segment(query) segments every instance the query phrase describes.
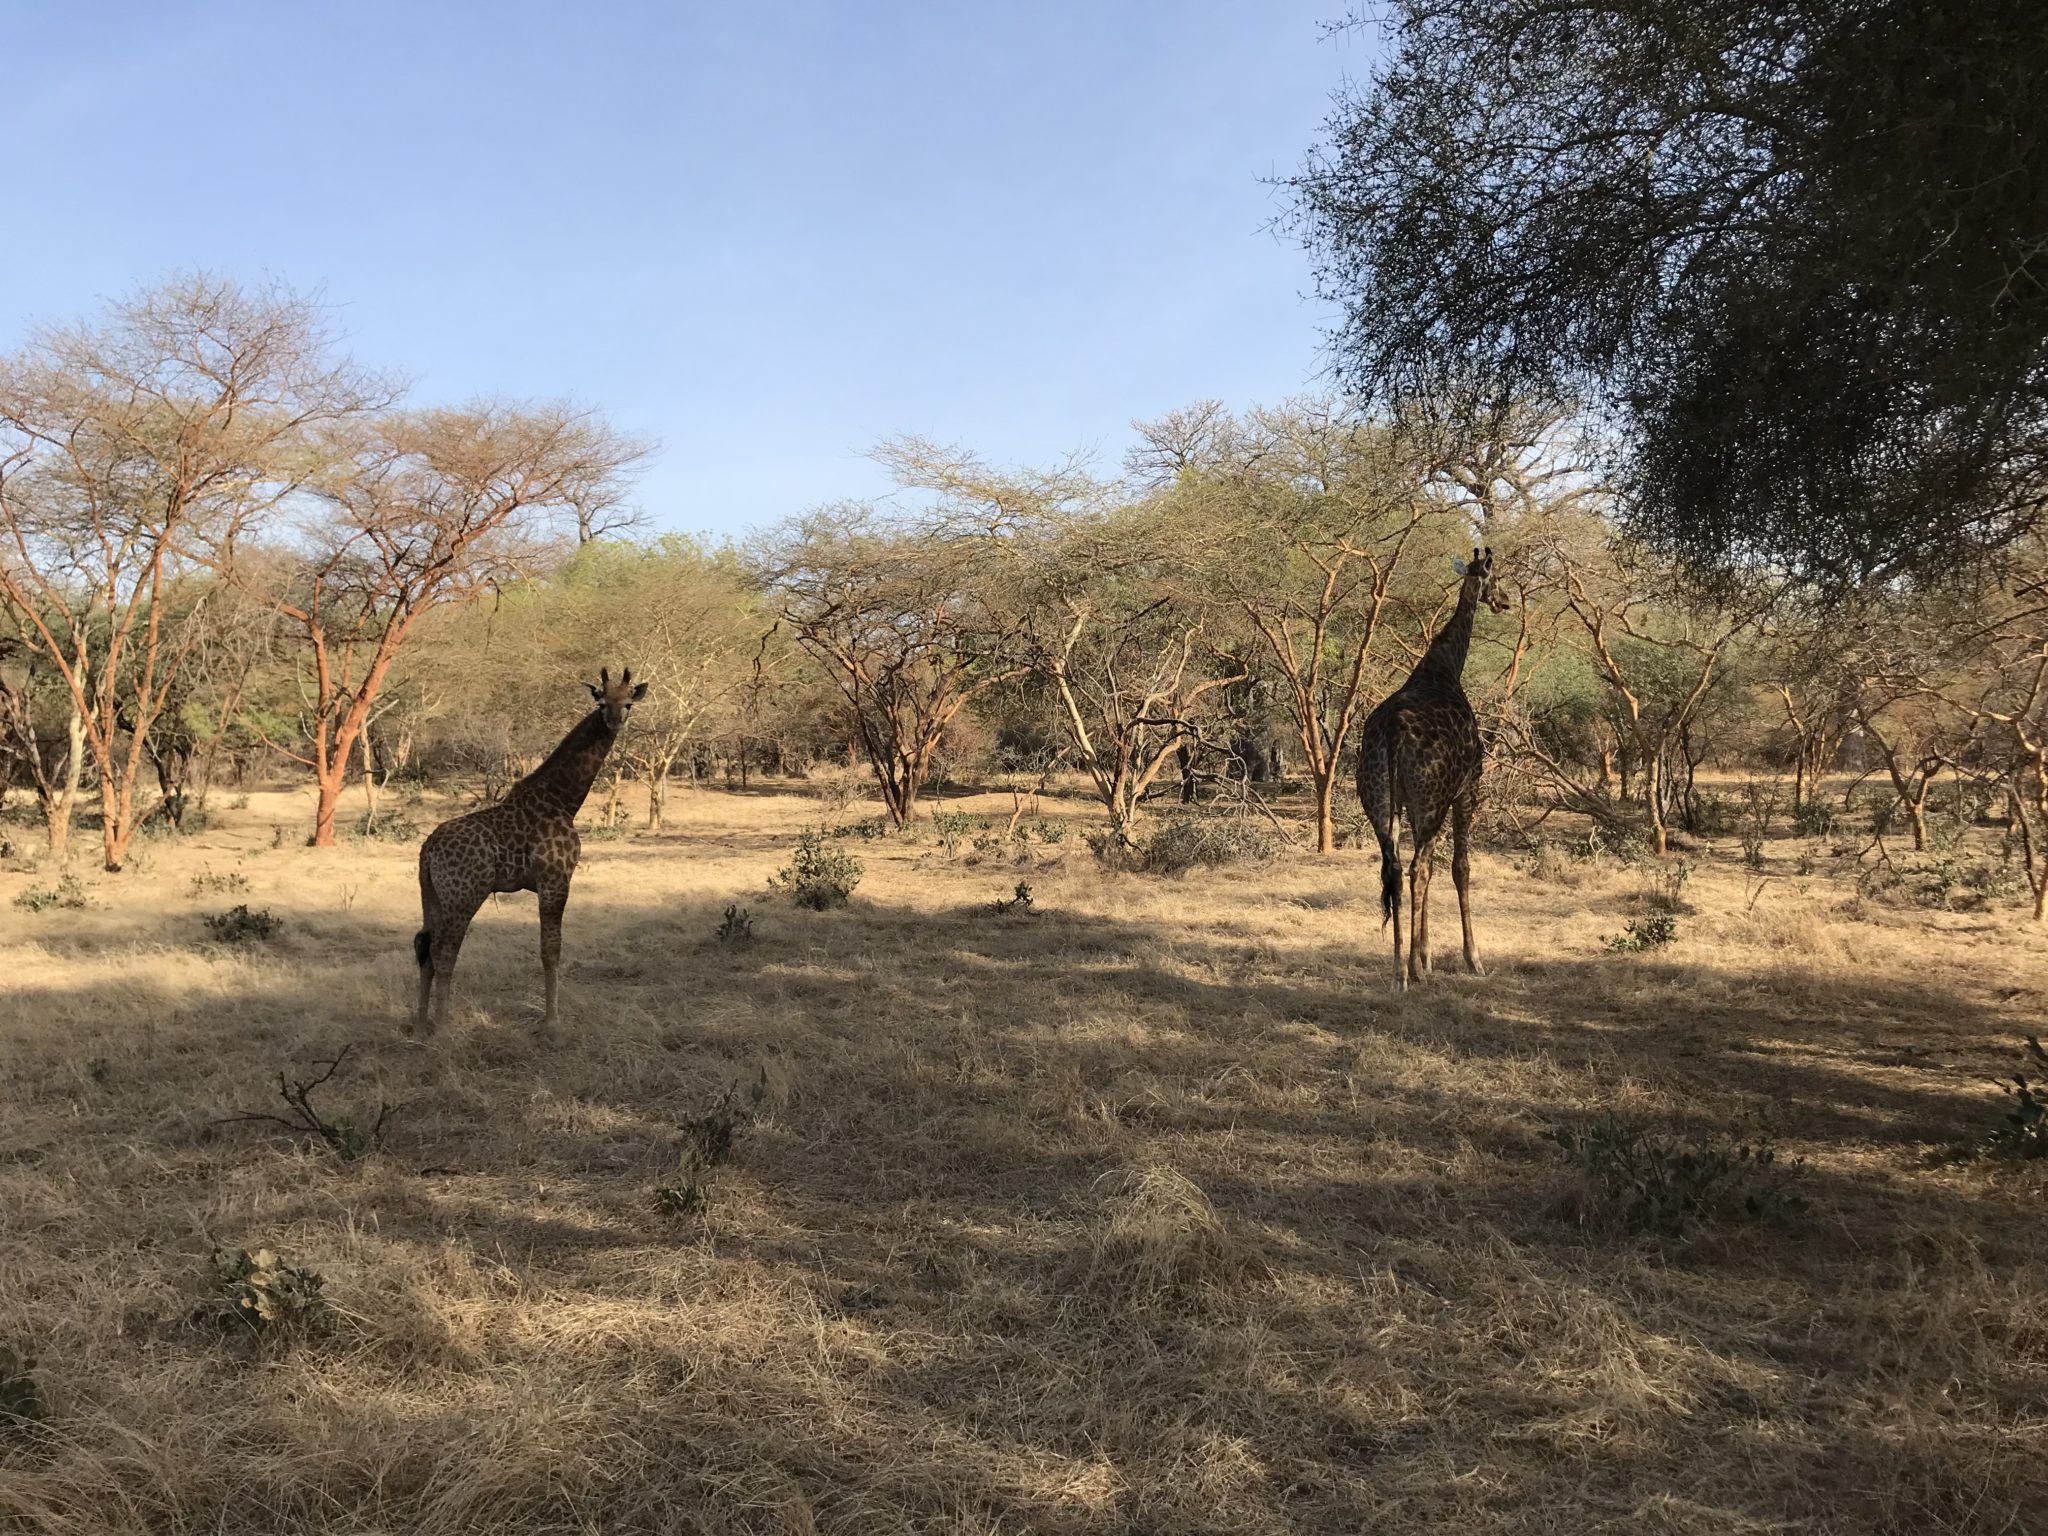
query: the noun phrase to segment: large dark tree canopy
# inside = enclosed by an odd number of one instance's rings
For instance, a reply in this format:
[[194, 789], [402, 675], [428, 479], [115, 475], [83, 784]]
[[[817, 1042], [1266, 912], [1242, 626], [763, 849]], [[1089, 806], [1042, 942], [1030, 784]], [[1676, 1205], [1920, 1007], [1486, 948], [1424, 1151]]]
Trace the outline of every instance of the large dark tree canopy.
[[1831, 581], [1949, 568], [2006, 542], [2048, 508], [2048, 14], [2039, 0], [1405, 0], [1390, 11], [1386, 64], [1340, 107], [1293, 188], [1323, 293], [1342, 306], [1336, 353], [1347, 383], [1382, 402], [1420, 393], [1543, 397], [1585, 406], [1614, 429], [1620, 483], [1640, 528], [1701, 556], [1777, 562]]

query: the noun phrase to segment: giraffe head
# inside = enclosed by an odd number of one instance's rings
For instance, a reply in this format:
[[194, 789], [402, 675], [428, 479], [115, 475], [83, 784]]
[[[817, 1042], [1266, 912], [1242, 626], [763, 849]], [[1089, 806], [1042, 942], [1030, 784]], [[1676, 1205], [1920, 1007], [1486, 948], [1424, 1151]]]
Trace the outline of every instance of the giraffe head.
[[587, 686], [602, 713], [606, 727], [614, 733], [623, 727], [635, 703], [647, 693], [648, 685], [644, 682], [634, 685], [630, 668], [625, 669], [616, 685], [610, 680], [608, 667], [600, 671], [600, 684]]
[[1511, 599], [1500, 583], [1495, 580], [1495, 559], [1490, 547], [1474, 549], [1471, 561], [1453, 560], [1453, 566], [1464, 578], [1465, 589], [1495, 612], [1505, 612], [1511, 605]]

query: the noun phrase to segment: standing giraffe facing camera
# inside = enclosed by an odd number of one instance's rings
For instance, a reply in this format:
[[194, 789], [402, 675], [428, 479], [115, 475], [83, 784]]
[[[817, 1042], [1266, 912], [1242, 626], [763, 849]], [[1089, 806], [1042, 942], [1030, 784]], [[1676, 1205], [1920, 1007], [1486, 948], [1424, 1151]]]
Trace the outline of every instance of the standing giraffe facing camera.
[[[1448, 813], [1453, 827], [1452, 873], [1459, 900], [1465, 962], [1469, 971], [1479, 971], [1469, 910], [1469, 833], [1476, 815], [1484, 749], [1462, 682], [1476, 609], [1481, 600], [1498, 613], [1509, 605], [1494, 581], [1492, 551], [1475, 549], [1470, 563], [1455, 563], [1464, 577], [1456, 610], [1402, 686], [1367, 717], [1362, 733], [1358, 770], [1359, 796], [1377, 837], [1381, 855], [1383, 921], [1392, 923], [1397, 986], [1403, 989], [1429, 967], [1427, 908], [1433, 843]], [[1407, 818], [1412, 846], [1409, 874], [1412, 938], [1404, 970], [1400, 916], [1399, 820]]]
[[418, 860], [424, 925], [413, 942], [420, 976], [414, 1030], [428, 1034], [445, 1024], [452, 976], [467, 929], [484, 900], [493, 893], [532, 890], [538, 895], [545, 994], [544, 1032], [552, 1027], [557, 1014], [557, 975], [563, 915], [581, 848], [573, 822], [636, 701], [646, 694], [647, 683], [633, 684], [629, 668], [614, 685], [606, 668], [589, 691], [598, 706], [575, 726], [541, 766], [517, 783], [499, 803], [439, 825], [423, 843]]

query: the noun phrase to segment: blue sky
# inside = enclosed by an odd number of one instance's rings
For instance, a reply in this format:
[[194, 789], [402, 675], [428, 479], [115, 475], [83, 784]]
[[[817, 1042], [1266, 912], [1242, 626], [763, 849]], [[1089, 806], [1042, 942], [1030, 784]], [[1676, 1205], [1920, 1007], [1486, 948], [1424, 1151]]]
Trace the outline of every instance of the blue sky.
[[450, 3], [108, 5], [0, 4], [7, 49], [0, 131], [15, 150], [9, 236], [0, 243], [0, 344], [180, 267], [279, 277], [336, 305], [359, 358], [413, 375], [421, 400], [572, 396], [663, 442], [638, 491], [656, 526], [730, 533], [884, 485], [863, 450], [905, 431], [969, 445], [1000, 461], [1043, 462], [1080, 447], [1116, 462], [1130, 422], [1204, 397], [1271, 402], [1317, 382], [1321, 317], [1300, 251], [1262, 228], [1280, 206], [1260, 178], [1298, 165], [1342, 80], [1370, 66], [1366, 34], [1324, 35], [1342, 0], [1198, 0], [1194, 3]]

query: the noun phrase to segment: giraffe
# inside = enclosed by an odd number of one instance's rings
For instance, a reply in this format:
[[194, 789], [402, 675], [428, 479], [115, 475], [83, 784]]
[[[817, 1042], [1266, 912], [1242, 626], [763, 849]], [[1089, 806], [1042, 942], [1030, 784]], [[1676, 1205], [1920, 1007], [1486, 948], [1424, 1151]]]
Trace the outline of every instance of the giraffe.
[[[1475, 717], [1461, 685], [1476, 608], [1482, 600], [1497, 613], [1509, 605], [1493, 578], [1492, 550], [1475, 549], [1470, 563], [1454, 562], [1463, 579], [1456, 610], [1403, 685], [1369, 715], [1363, 727], [1358, 768], [1359, 795], [1376, 834], [1381, 855], [1383, 923], [1392, 923], [1397, 987], [1403, 990], [1429, 966], [1427, 910], [1433, 843], [1448, 813], [1453, 835], [1452, 873], [1459, 901], [1467, 970], [1479, 971], [1469, 911], [1469, 832], [1476, 813], [1484, 752]], [[1404, 970], [1400, 916], [1400, 862], [1397, 845], [1398, 821], [1406, 815], [1413, 847], [1409, 872], [1412, 941]]]
[[483, 901], [493, 892], [536, 891], [539, 903], [545, 1006], [542, 1033], [555, 1023], [562, 918], [581, 847], [573, 822], [618, 734], [648, 684], [633, 684], [629, 668], [614, 685], [606, 668], [589, 691], [598, 706], [572, 728], [542, 766], [518, 782], [497, 805], [440, 824], [423, 843], [418, 861], [424, 925], [413, 941], [420, 980], [413, 1031], [429, 1034], [446, 1022], [452, 976], [466, 931]]

